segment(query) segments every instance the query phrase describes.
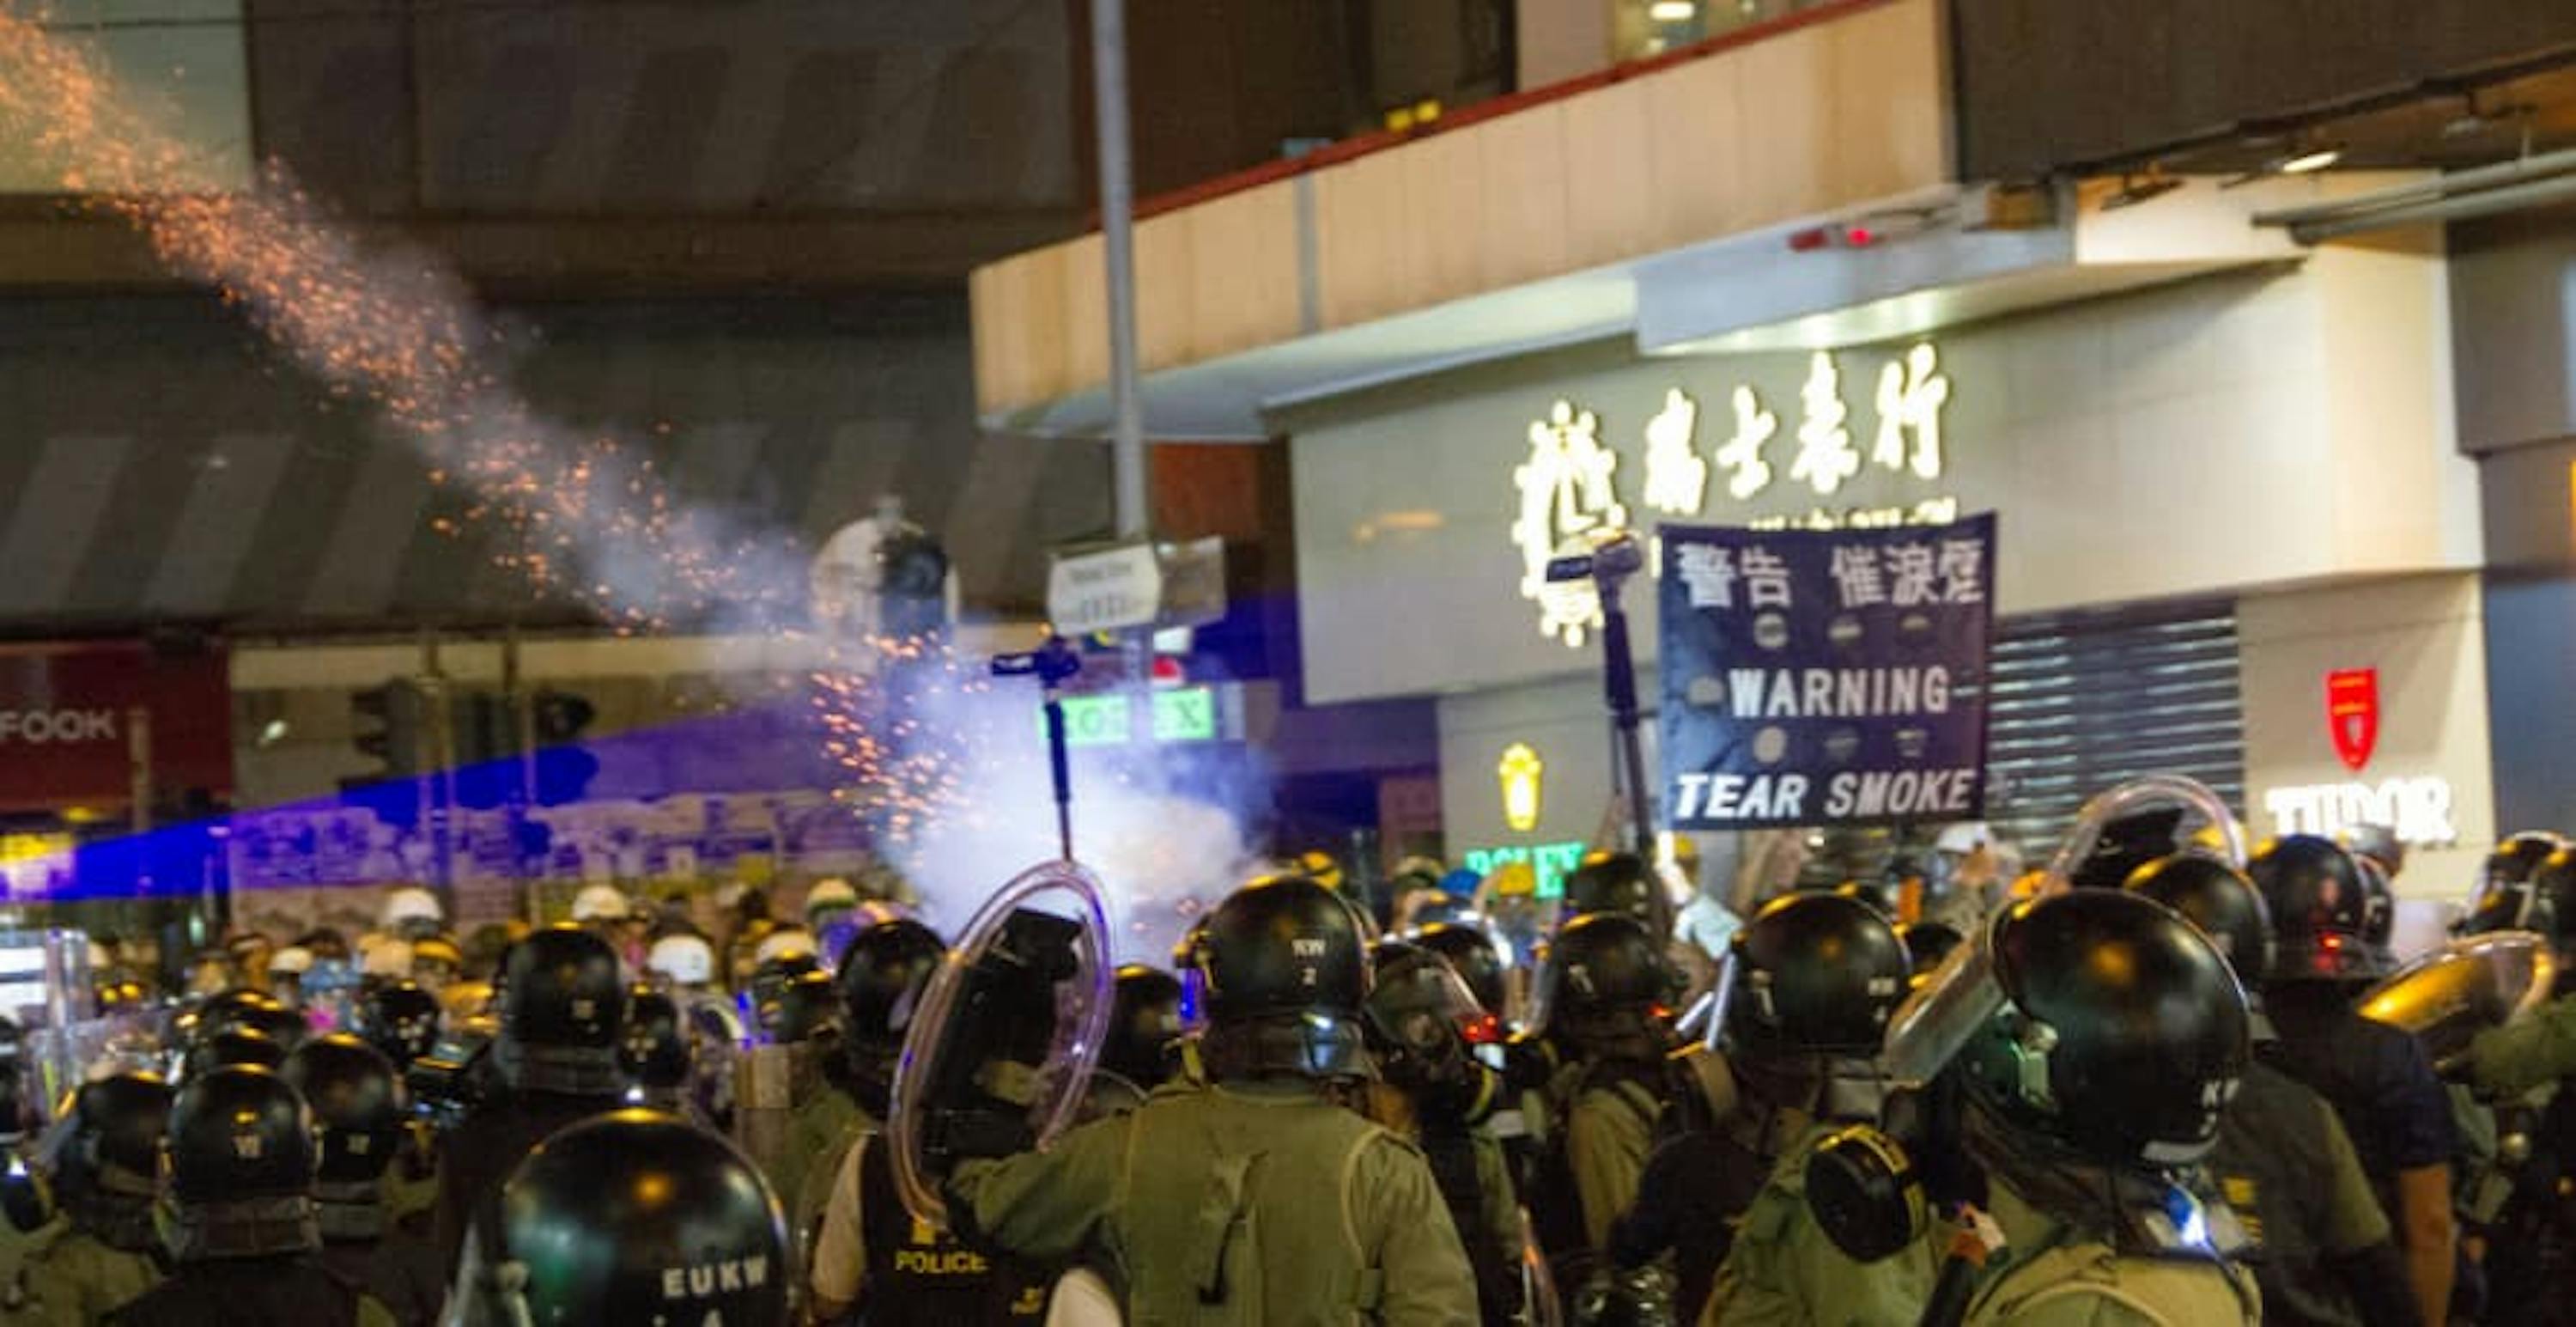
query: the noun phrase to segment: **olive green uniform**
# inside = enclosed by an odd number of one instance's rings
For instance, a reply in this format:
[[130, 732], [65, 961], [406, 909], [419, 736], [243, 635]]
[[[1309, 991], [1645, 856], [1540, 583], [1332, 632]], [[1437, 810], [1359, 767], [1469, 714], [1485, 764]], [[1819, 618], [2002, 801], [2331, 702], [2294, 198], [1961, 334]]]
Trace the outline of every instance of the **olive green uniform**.
[[2528, 1016], [2503, 1027], [2481, 1032], [2471, 1044], [2470, 1067], [2479, 1089], [2491, 1099], [2510, 1099], [2576, 1074], [2576, 996], [2564, 996], [2548, 1002]]
[[1128, 1325], [1254, 1323], [1275, 1327], [1373, 1322], [1395, 1325], [1475, 1323], [1479, 1307], [1468, 1262], [1428, 1167], [1414, 1148], [1302, 1083], [1174, 1084], [1157, 1089], [1140, 1109], [1076, 1128], [1046, 1151], [962, 1164], [950, 1182], [952, 1210], [973, 1233], [1023, 1257], [1058, 1262], [1091, 1251], [1124, 1289]]
[[2119, 1255], [2104, 1241], [2074, 1230], [2025, 1204], [1999, 1177], [1990, 1183], [1991, 1214], [2004, 1233], [2007, 1247], [1973, 1296], [1962, 1327], [2193, 1327], [2261, 1321], [2259, 1291], [2246, 1269], [2211, 1257], [2145, 1258]]
[[165, 1278], [161, 1266], [149, 1254], [116, 1249], [59, 1217], [34, 1235], [36, 1240], [0, 1305], [0, 1322], [12, 1327], [81, 1327], [101, 1321], [113, 1310], [139, 1298]]
[[1890, 1257], [1868, 1264], [1846, 1256], [1819, 1228], [1809, 1210], [1805, 1190], [1806, 1165], [1817, 1145], [1835, 1131], [1836, 1125], [1812, 1124], [1783, 1152], [1743, 1215], [1701, 1322], [1732, 1327], [1783, 1324], [1801, 1327], [1870, 1327], [1918, 1320], [1939, 1272], [1939, 1250], [1929, 1236]]
[[1653, 1145], [1655, 1124], [1662, 1105], [1647, 1087], [1631, 1080], [1583, 1089], [1564, 1110], [1565, 1158], [1580, 1205], [1586, 1247], [1597, 1250], [1607, 1247], [1612, 1223], [1634, 1203], [1640, 1178]]

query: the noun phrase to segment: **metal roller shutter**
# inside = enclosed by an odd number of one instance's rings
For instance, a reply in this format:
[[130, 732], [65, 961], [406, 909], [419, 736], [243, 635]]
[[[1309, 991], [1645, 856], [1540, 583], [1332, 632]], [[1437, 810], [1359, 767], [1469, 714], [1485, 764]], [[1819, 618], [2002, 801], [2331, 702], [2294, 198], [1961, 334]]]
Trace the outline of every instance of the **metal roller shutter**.
[[2219, 600], [2020, 617], [1999, 622], [1991, 654], [1988, 818], [2000, 836], [2022, 845], [2031, 866], [2043, 864], [2086, 799], [2126, 779], [2157, 773], [2183, 774], [2208, 784], [2243, 815], [2244, 755], [2237, 643], [2232, 601]]

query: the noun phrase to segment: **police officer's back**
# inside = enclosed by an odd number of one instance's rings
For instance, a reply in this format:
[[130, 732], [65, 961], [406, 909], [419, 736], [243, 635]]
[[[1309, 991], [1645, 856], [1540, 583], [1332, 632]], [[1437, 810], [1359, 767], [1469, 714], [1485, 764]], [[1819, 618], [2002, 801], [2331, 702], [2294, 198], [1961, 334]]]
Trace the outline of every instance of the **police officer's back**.
[[2126, 887], [2177, 910], [2209, 936], [2247, 985], [2257, 1052], [2226, 1109], [2208, 1167], [2225, 1200], [2239, 1215], [2250, 1245], [2242, 1257], [2257, 1279], [2269, 1323], [2349, 1327], [2404, 1327], [2421, 1321], [2391, 1229], [2338, 1115], [2321, 1095], [2258, 1058], [2261, 1047], [2275, 1039], [2250, 981], [2269, 971], [2275, 948], [2267, 909], [2250, 879], [2214, 857], [2184, 852], [2149, 863], [2131, 875]]
[[499, 996], [499, 1032], [489, 1051], [498, 1081], [497, 1094], [472, 1108], [441, 1140], [435, 1231], [443, 1267], [454, 1267], [467, 1227], [497, 1199], [502, 1183], [528, 1150], [562, 1127], [622, 1105], [626, 1082], [616, 1055], [627, 995], [614, 952], [594, 935], [568, 925], [540, 929], [514, 944], [504, 958]]
[[[1985, 1173], [1991, 1215], [2005, 1237], [2005, 1251], [1976, 1284], [1963, 1316], [1967, 1324], [2204, 1324], [2259, 1321], [2259, 1290], [2229, 1259], [2233, 1221], [2223, 1204], [2199, 1202], [2185, 1185], [2191, 1168], [2217, 1140], [2222, 1110], [2249, 1058], [2249, 1014], [2235, 981], [2215, 947], [2181, 916], [2139, 895], [2082, 888], [2014, 906], [1987, 935], [1981, 961], [1946, 965], [1938, 979], [1991, 982], [2000, 1004], [1950, 1003], [1935, 993], [1917, 1007], [1978, 1012], [1952, 1065], [1964, 1100], [1960, 1138]], [[1941, 1038], [1931, 1018], [1890, 1038], [1893, 1057], [1909, 1035]]]
[[68, 1097], [68, 1110], [49, 1135], [50, 1155], [42, 1158], [60, 1212], [38, 1231], [0, 1305], [0, 1319], [11, 1324], [87, 1324], [142, 1294], [162, 1278], [161, 1245], [153, 1220], [158, 1153], [169, 1116], [172, 1091], [160, 1078], [149, 1074], [120, 1073], [84, 1085]]
[[669, 1115], [627, 1108], [569, 1127], [523, 1161], [475, 1230], [453, 1291], [457, 1327], [521, 1327], [525, 1324], [651, 1324], [786, 1327], [791, 1322], [793, 1255], [777, 1199], [755, 1167], [724, 1139]]
[[1076, 1128], [1045, 1151], [961, 1164], [947, 1182], [951, 1219], [1008, 1250], [1045, 1260], [1091, 1250], [1107, 1260], [1123, 1287], [1130, 1322], [1472, 1323], [1477, 1302], [1465, 1257], [1424, 1160], [1413, 1148], [1339, 1103], [1368, 1070], [1358, 1021], [1370, 981], [1356, 920], [1343, 903], [1310, 878], [1290, 876], [1263, 880], [1234, 893], [1213, 913], [1200, 946], [1210, 1019], [1201, 1052], [1209, 1083], [1168, 1083], [1137, 1110]]
[[408, 1327], [423, 1327], [435, 1319], [444, 1300], [445, 1269], [429, 1240], [400, 1228], [387, 1201], [387, 1174], [406, 1149], [407, 1099], [390, 1061], [378, 1050], [354, 1037], [339, 1033], [309, 1042], [290, 1056], [283, 1073], [311, 1108], [318, 1131], [320, 1158], [315, 1187], [322, 1262], [348, 1280], [363, 1287]]
[[2454, 1268], [2451, 1170], [2457, 1141], [2450, 1101], [2423, 1047], [2410, 1035], [2358, 1015], [2353, 997], [2386, 966], [2364, 938], [2366, 895], [2349, 852], [2327, 839], [2293, 834], [2263, 844], [2247, 866], [2273, 920], [2276, 949], [2263, 1000], [2279, 1038], [2263, 1047], [2268, 1062], [2320, 1093], [2335, 1107], [2396, 1231], [2418, 1304], [2427, 1321], [2441, 1321], [2447, 1314]]
[[[1879, 1095], [1870, 1062], [1907, 987], [1910, 959], [1895, 929], [1870, 905], [1841, 893], [1783, 895], [1763, 908], [1730, 942], [1725, 1030], [1730, 1062], [1744, 1090], [1737, 1108], [1702, 1131], [1705, 1165], [1687, 1176], [1658, 1160], [1619, 1232], [1620, 1260], [1633, 1266], [1667, 1242], [1680, 1245], [1678, 1311], [1690, 1316], [1710, 1294], [1714, 1318], [1726, 1323], [1853, 1323], [1910, 1319], [1930, 1293], [1935, 1270], [1933, 1250], [1920, 1243], [1867, 1263], [1849, 1256], [1818, 1230], [1808, 1210], [1806, 1161], [1829, 1134], [1854, 1122], [1878, 1123]], [[1663, 1241], [1645, 1239], [1663, 1209], [1696, 1204], [1695, 1220]], [[1722, 1269], [1701, 1269], [1711, 1255], [1722, 1260]]]
[[1579, 915], [1554, 937], [1540, 978], [1541, 1034], [1570, 1058], [1549, 1087], [1550, 1118], [1528, 1193], [1535, 1233], [1563, 1291], [1580, 1285], [1598, 1265], [1613, 1221], [1633, 1203], [1662, 1111], [1676, 1096], [1676, 1074], [1666, 1059], [1674, 1044], [1664, 1013], [1677, 985], [1649, 928], [1622, 912]]
[[323, 1266], [313, 1196], [317, 1160], [312, 1119], [294, 1089], [274, 1070], [229, 1065], [192, 1080], [178, 1093], [171, 1111], [167, 1157], [168, 1190], [176, 1214], [170, 1245], [177, 1264], [171, 1278], [113, 1313], [107, 1321], [126, 1327], [269, 1327], [286, 1322], [305, 1327], [394, 1327], [392, 1315], [353, 1281]]
[[1487, 1125], [1502, 1094], [1502, 1074], [1474, 1058], [1466, 1035], [1487, 1021], [1477, 998], [1443, 956], [1410, 944], [1390, 941], [1372, 949], [1374, 985], [1365, 1006], [1364, 1025], [1384, 1082], [1377, 1100], [1397, 1105], [1376, 1118], [1403, 1133], [1422, 1151], [1470, 1262], [1483, 1321], [1491, 1327], [1518, 1322], [1526, 1300], [1521, 1267], [1525, 1244], [1517, 1198], [1502, 1145]]

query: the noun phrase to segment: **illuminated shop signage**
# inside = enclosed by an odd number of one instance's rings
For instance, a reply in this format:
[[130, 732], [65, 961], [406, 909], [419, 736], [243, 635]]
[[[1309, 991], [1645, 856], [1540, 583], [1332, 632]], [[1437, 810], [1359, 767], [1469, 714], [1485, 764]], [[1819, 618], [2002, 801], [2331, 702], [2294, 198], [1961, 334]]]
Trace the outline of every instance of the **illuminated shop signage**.
[[[2280, 833], [2303, 833], [2336, 837], [2366, 825], [2391, 827], [2400, 841], [2415, 847], [2438, 847], [2457, 842], [2453, 788], [2444, 778], [2427, 776], [2275, 788], [2264, 794], [2264, 806]], [[2340, 762], [2358, 776], [2373, 756], [2380, 732], [2382, 712], [2375, 668], [2331, 670], [2323, 678], [2327, 734]]]
[[2415, 847], [2439, 847], [2457, 842], [2453, 788], [2445, 779], [2429, 776], [2387, 779], [2373, 785], [2357, 782], [2273, 788], [2264, 794], [2264, 806], [2280, 834], [2303, 833], [2333, 837], [2367, 825], [2389, 826], [2403, 844]]
[[[1217, 740], [1220, 729], [1216, 697], [1208, 686], [1156, 691], [1152, 696], [1152, 740], [1159, 743], [1207, 742]], [[1113, 692], [1070, 696], [1062, 699], [1068, 745], [1074, 747], [1118, 745], [1132, 741], [1133, 717], [1129, 695]]]
[[1465, 867], [1481, 876], [1489, 876], [1506, 865], [1519, 864], [1528, 866], [1535, 877], [1537, 897], [1553, 898], [1562, 896], [1565, 880], [1581, 863], [1587, 847], [1582, 841], [1561, 842], [1526, 846], [1502, 846], [1467, 850], [1462, 859]]
[[[1864, 440], [1845, 401], [1842, 370], [1831, 351], [1813, 352], [1797, 398], [1798, 423], [1784, 434], [1781, 419], [1749, 384], [1733, 387], [1724, 412], [1703, 437], [1701, 403], [1677, 387], [1666, 392], [1660, 407], [1643, 425], [1642, 504], [1654, 513], [1687, 520], [1707, 515], [1712, 488], [1734, 503], [1750, 501], [1784, 482], [1827, 500], [1871, 467], [1925, 481], [1937, 480], [1947, 472], [1942, 417], [1952, 392], [1934, 344], [1924, 341], [1882, 367], [1875, 384], [1873, 429]], [[1631, 514], [1620, 493], [1619, 456], [1604, 442], [1598, 414], [1561, 399], [1528, 428], [1529, 453], [1513, 472], [1519, 512], [1510, 533], [1521, 560], [1520, 594], [1539, 606], [1541, 634], [1579, 648], [1602, 621], [1597, 591], [1589, 581], [1549, 584], [1544, 573], [1551, 558], [1581, 549], [1598, 532], [1628, 528]], [[1958, 499], [1944, 494], [1909, 505], [1832, 509], [1820, 505], [1801, 515], [1751, 518], [1741, 522], [1762, 529], [1880, 528], [1949, 522], [1959, 515]]]
[[1506, 825], [1515, 832], [1529, 832], [1537, 827], [1541, 812], [1543, 762], [1533, 748], [1524, 743], [1514, 743], [1503, 752], [1498, 769]]

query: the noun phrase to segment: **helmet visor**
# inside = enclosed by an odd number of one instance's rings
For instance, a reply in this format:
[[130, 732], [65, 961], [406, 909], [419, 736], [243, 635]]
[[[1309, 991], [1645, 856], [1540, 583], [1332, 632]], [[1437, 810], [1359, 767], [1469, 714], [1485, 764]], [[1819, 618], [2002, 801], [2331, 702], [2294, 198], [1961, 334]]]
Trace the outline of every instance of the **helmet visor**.
[[1401, 962], [1380, 974], [1364, 1008], [1370, 1033], [1390, 1048], [1419, 1055], [1434, 1054], [1456, 1037], [1466, 1036], [1484, 1018], [1481, 1007], [1458, 974], [1436, 955], [1425, 954], [1418, 959]]
[[[2154, 775], [2123, 783], [2087, 801], [2047, 868], [2040, 889], [2042, 895], [2070, 889], [2096, 855], [2123, 849], [2145, 862], [2193, 846], [2241, 871], [2248, 862], [2243, 832], [2224, 800], [2204, 784], [2180, 775]], [[2121, 842], [2127, 827], [2146, 823], [2169, 824], [2158, 842]], [[2162, 822], [2152, 819], [2159, 812], [2180, 814]]]
[[2004, 1006], [2004, 993], [1994, 971], [1991, 934], [2011, 913], [2007, 910], [1951, 951], [1914, 985], [1909, 995], [1890, 1020], [1882, 1054], [1888, 1075], [1899, 1085], [1920, 1088], [1931, 1082], [1981, 1028], [1985, 1027]]
[[2365, 1017], [2411, 1033], [2419, 1039], [2439, 1070], [2448, 1071], [2463, 1062], [2477, 1033], [2506, 1024], [2539, 1005], [2550, 993], [2556, 970], [2550, 944], [2541, 936], [2521, 930], [2464, 937], [2414, 960], [2372, 988], [2361, 998], [2357, 1009]]

